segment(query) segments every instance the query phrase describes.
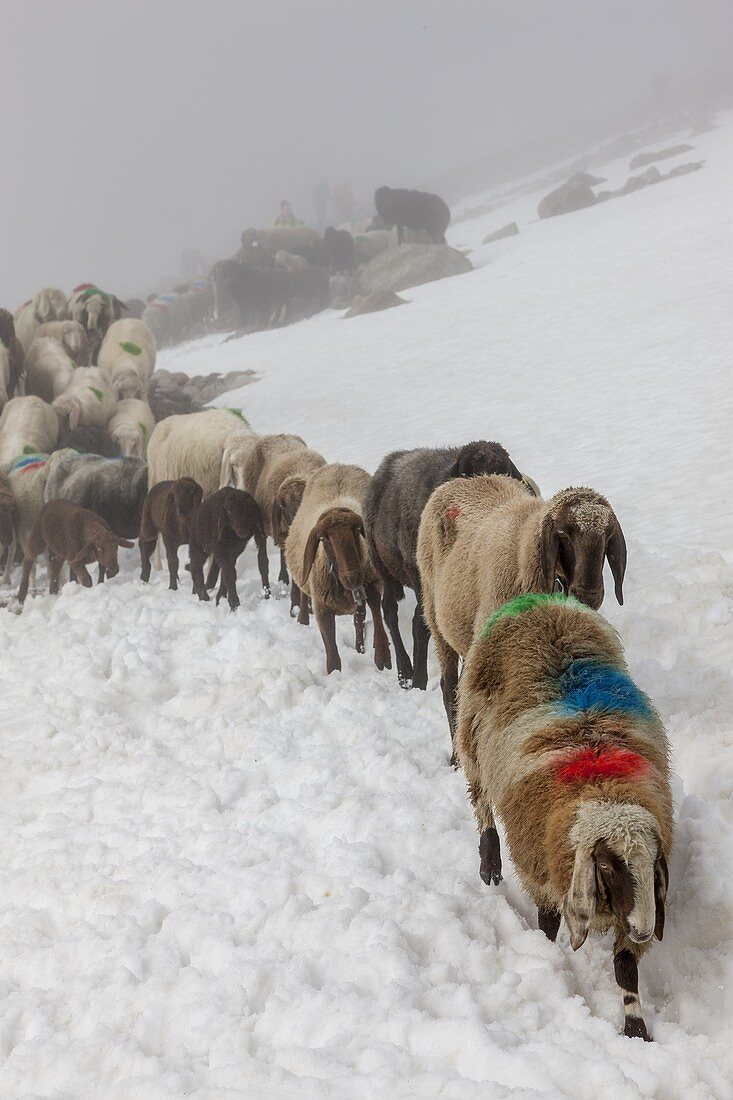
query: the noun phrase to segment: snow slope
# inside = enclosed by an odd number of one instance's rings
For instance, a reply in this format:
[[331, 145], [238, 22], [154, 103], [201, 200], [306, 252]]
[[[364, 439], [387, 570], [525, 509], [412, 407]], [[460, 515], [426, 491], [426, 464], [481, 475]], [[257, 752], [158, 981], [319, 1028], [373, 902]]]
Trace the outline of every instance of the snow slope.
[[[547, 494], [567, 484], [591, 484], [611, 497], [630, 543], [625, 607], [603, 606], [624, 637], [634, 675], [665, 716], [673, 746], [679, 819], [665, 935], [641, 965], [641, 995], [654, 1044], [624, 1039], [608, 939], [571, 953], [565, 932], [550, 945], [512, 875], [496, 889], [479, 882], [476, 833], [461, 777], [447, 766], [448, 738], [433, 660], [428, 693], [405, 692], [355, 651], [349, 624], [338, 626], [345, 672], [325, 679], [321, 638], [288, 619], [286, 601], [260, 601], [253, 553], [242, 561], [239, 613], [196, 603], [187, 590], [170, 594], [161, 575], [144, 589], [129, 551], [121, 576], [99, 588], [34, 598], [20, 616], [0, 610], [2, 917], [0, 921], [0, 1097], [116, 1100], [421, 1097], [726, 1098], [732, 1096], [733, 794], [733, 566], [730, 492], [733, 119], [694, 141], [703, 170], [562, 219], [535, 221], [537, 195], [519, 194], [493, 213], [455, 226], [453, 241], [473, 249], [476, 272], [405, 293], [410, 305], [350, 321], [330, 312], [299, 325], [222, 344], [214, 337], [163, 354], [162, 366], [193, 372], [254, 367], [261, 380], [220, 403], [241, 404], [257, 431], [297, 430], [329, 457], [373, 466], [392, 447], [498, 437]], [[521, 235], [482, 248], [487, 231], [516, 218]], [[602, 172], [614, 187], [628, 174], [619, 163]]]

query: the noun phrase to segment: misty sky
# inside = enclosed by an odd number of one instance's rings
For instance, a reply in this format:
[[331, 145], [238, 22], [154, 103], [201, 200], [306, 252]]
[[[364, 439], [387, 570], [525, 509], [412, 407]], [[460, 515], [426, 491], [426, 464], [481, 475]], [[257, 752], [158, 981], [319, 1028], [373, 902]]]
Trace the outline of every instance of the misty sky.
[[313, 219], [312, 188], [323, 175], [333, 184], [349, 179], [365, 204], [377, 185], [418, 186], [447, 170], [502, 154], [513, 146], [586, 132], [590, 123], [629, 113], [650, 99], [655, 76], [666, 73], [671, 96], [686, 96], [725, 68], [733, 39], [733, 3], [714, 0], [443, 0], [98, 0], [0, 0], [0, 90], [3, 118], [0, 304], [13, 308], [43, 285], [71, 286], [88, 280], [125, 295], [149, 287], [167, 272], [176, 275], [180, 250], [194, 246], [214, 258], [234, 252], [243, 227], [272, 222], [281, 198], [289, 197], [301, 218]]

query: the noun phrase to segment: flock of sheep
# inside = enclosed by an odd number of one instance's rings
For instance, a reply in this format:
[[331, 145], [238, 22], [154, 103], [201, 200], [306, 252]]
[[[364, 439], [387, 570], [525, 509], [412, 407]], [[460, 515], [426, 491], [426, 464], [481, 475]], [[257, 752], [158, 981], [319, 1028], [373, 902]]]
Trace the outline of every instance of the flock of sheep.
[[[597, 612], [604, 598], [603, 567], [608, 560], [618, 602], [622, 603], [627, 543], [609, 500], [589, 488], [568, 488], [544, 501], [536, 483], [516, 466], [502, 445], [479, 440], [460, 447], [400, 451], [387, 455], [373, 476], [359, 466], [329, 462], [294, 434], [257, 435], [237, 410], [215, 408], [154, 422], [146, 396], [156, 357], [156, 338], [142, 319], [115, 317], [115, 298], [84, 286], [66, 302], [44, 290], [14, 318], [1, 310], [0, 541], [5, 548], [5, 584], [22, 550], [19, 601], [26, 600], [38, 555], [47, 554], [50, 592], [58, 591], [64, 562], [79, 584], [93, 584], [86, 566], [97, 562], [100, 582], [118, 571], [117, 549], [139, 540], [142, 581], [148, 581], [156, 545], [165, 547], [171, 590], [178, 587], [178, 549], [187, 544], [193, 593], [203, 601], [218, 583], [217, 597], [237, 608], [236, 562], [249, 541], [255, 541], [264, 596], [270, 596], [267, 538], [280, 550], [280, 584], [289, 585], [291, 613], [305, 626], [314, 614], [323, 641], [327, 673], [342, 669], [336, 638], [336, 617], [353, 617], [357, 651], [364, 653], [366, 613], [372, 617], [374, 660], [378, 669], [392, 668], [391, 638], [400, 685], [425, 689], [429, 637], [436, 646], [454, 761], [463, 768], [480, 832], [480, 875], [487, 884], [500, 882], [502, 863], [495, 813], [501, 818], [518, 876], [538, 908], [538, 925], [552, 941], [564, 917], [574, 950], [592, 933], [614, 929], [614, 974], [623, 994], [626, 1035], [648, 1039], [638, 996], [638, 960], [663, 932], [672, 820], [667, 739], [655, 708], [630, 679], [618, 636]], [[416, 593], [411, 656], [400, 634], [397, 609], [407, 586]]]

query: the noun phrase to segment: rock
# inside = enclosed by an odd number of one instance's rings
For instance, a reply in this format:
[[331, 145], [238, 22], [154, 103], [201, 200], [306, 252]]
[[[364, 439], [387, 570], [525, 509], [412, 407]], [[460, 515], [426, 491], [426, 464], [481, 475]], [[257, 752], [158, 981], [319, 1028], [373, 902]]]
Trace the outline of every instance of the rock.
[[520, 233], [516, 222], [512, 222], [493, 232], [488, 234], [484, 239], [482, 243], [487, 244]]
[[213, 373], [208, 375], [188, 376], [182, 373], [170, 373], [162, 368], [154, 372], [149, 389], [149, 403], [156, 422], [172, 415], [186, 414], [200, 411], [210, 402], [223, 393], [239, 388], [256, 380], [256, 373], [252, 370], [236, 371], [225, 374]]
[[538, 206], [538, 214], [541, 219], [552, 217], [582, 209], [595, 204], [597, 200], [595, 195], [587, 181], [589, 177], [584, 173], [578, 173], [541, 200]]
[[636, 155], [630, 162], [630, 169], [633, 170], [653, 163], [657, 161], [673, 157], [694, 149], [688, 144], [683, 144], [654, 152], [644, 153]]
[[662, 178], [667, 179], [687, 174], [694, 171], [698, 170], [704, 166], [704, 161], [698, 162], [691, 162], [679, 165], [674, 168]]
[[359, 290], [358, 276], [351, 274], [340, 273], [329, 277], [329, 307], [336, 309], [348, 308], [352, 303]]
[[390, 291], [382, 291], [366, 296], [356, 296], [351, 307], [345, 315], [344, 319], [384, 310], [407, 303], [405, 299]]
[[362, 293], [369, 296], [381, 292], [394, 292], [470, 271], [474, 267], [463, 253], [444, 245], [429, 245], [413, 243], [389, 249], [376, 256], [364, 267], [359, 276], [359, 285]]

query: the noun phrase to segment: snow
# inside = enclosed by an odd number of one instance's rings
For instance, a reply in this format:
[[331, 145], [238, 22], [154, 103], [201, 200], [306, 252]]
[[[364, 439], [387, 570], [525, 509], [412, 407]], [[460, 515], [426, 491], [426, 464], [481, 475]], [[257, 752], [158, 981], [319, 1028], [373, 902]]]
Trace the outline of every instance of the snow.
[[[547, 494], [568, 484], [589, 484], [609, 495], [627, 535], [630, 565], [623, 609], [608, 590], [604, 611], [622, 633], [634, 677], [661, 708], [673, 745], [678, 822], [665, 934], [641, 964], [641, 997], [654, 1044], [624, 1038], [608, 939], [571, 953], [564, 929], [553, 946], [536, 929], [535, 913], [512, 875], [490, 890], [479, 881], [476, 833], [462, 778], [448, 767], [448, 738], [432, 650], [428, 692], [406, 692], [354, 649], [352, 625], [338, 624], [344, 672], [325, 678], [321, 638], [290, 620], [286, 600], [261, 601], [253, 551], [241, 560], [239, 612], [194, 602], [185, 570], [181, 592], [170, 593], [160, 573], [147, 588], [137, 580], [136, 551], [124, 552], [121, 575], [103, 586], [30, 599], [21, 616], [0, 610], [2, 919], [0, 923], [0, 1097], [117, 1100], [421, 1097], [462, 1100], [475, 1097], [726, 1098], [732, 1096], [733, 796], [733, 583], [729, 487], [733, 120], [728, 116], [683, 159], [707, 159], [703, 170], [566, 217], [537, 222], [537, 194], [508, 195], [502, 208], [454, 227], [452, 243], [471, 248], [476, 272], [406, 292], [408, 307], [346, 321], [330, 312], [288, 329], [223, 343], [216, 336], [164, 353], [161, 366], [193, 373], [255, 368], [261, 379], [218, 403], [241, 406], [257, 431], [298, 431], [330, 458], [374, 467], [392, 447], [499, 438]], [[482, 248], [487, 231], [516, 219], [520, 235]], [[615, 187], [630, 173], [618, 163], [599, 172]]]

